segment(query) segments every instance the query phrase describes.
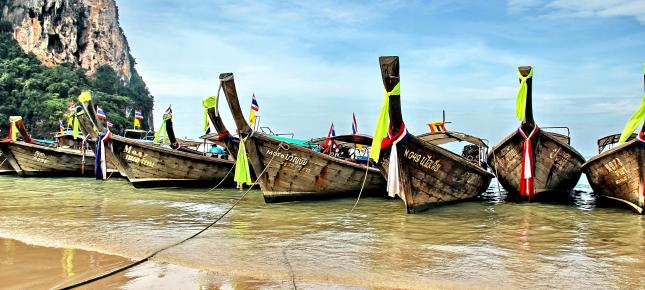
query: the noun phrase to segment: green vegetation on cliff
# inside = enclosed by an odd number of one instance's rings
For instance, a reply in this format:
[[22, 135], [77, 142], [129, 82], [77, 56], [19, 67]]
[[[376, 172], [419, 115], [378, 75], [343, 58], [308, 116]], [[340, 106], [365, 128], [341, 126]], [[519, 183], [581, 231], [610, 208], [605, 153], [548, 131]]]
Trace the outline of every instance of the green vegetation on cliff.
[[[9, 34], [0, 33], [0, 128], [3, 132], [1, 138], [6, 137], [9, 117], [13, 115], [22, 116], [32, 135], [41, 138], [51, 137], [50, 133], [58, 130], [58, 120], [63, 120], [70, 101], [76, 99], [82, 90], [89, 89], [99, 96], [99, 102], [107, 115], [109, 121], [114, 124], [113, 131], [119, 133], [128, 127], [132, 127], [132, 119], [134, 108], [141, 108], [148, 119], [153, 106], [153, 99], [141, 77], [134, 70], [130, 82], [124, 83], [110, 66], [101, 66], [94, 76], [87, 77], [83, 69], [76, 68], [69, 64], [65, 64], [53, 67], [48, 67], [40, 63], [34, 56], [25, 54]], [[147, 129], [147, 122], [142, 122], [143, 129]]]

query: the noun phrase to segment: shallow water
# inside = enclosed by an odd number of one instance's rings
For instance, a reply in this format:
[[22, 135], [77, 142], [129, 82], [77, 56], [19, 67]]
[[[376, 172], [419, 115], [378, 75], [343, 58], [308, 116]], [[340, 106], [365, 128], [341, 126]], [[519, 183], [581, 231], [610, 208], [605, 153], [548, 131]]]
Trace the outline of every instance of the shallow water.
[[[291, 288], [289, 264], [298, 286], [308, 288], [350, 287], [455, 288], [515, 288], [519, 287], [579, 289], [583, 288], [628, 289], [642, 288], [645, 283], [645, 223], [642, 217], [622, 208], [598, 207], [586, 184], [580, 184], [570, 204], [508, 203], [501, 201], [493, 183], [491, 190], [483, 199], [434, 208], [421, 214], [407, 215], [402, 202], [397, 199], [363, 198], [352, 214], [353, 198], [324, 201], [265, 204], [259, 191], [253, 190], [221, 221], [194, 239], [158, 254], [153, 260], [114, 278], [107, 284], [114, 288], [174, 288], [178, 280], [189, 289], [209, 285], [215, 288]], [[106, 182], [75, 178], [24, 178], [0, 176], [0, 236], [42, 246], [83, 249], [122, 256], [133, 259], [140, 258], [164, 246], [181, 240], [195, 233], [225, 212], [243, 194], [237, 190], [173, 189], [135, 189], [123, 179], [112, 179]]]

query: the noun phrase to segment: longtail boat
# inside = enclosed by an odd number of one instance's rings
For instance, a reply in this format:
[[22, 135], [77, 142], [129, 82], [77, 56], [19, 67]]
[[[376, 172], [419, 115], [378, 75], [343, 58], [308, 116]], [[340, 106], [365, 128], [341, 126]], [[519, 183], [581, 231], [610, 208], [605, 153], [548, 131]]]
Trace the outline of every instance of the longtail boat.
[[[623, 203], [636, 212], [642, 215], [645, 205], [645, 122], [638, 134], [632, 134], [645, 117], [645, 93], [641, 105], [626, 125], [622, 134], [611, 135], [598, 140], [598, 146], [599, 154], [583, 164], [582, 169], [595, 193], [602, 197]], [[620, 143], [619, 145], [604, 151], [608, 147]], [[644, 72], [644, 86], [645, 84], [645, 70]]]
[[[427, 209], [432, 206], [456, 201], [472, 199], [487, 190], [493, 176], [482, 167], [455, 153], [417, 137], [408, 132], [403, 121], [401, 107], [399, 64], [399, 56], [381, 56], [379, 60], [383, 84], [386, 92], [372, 146], [371, 159], [377, 162], [380, 169], [387, 178], [387, 187], [390, 197], [399, 196], [405, 204], [408, 213], [416, 213]], [[390, 137], [385, 138], [388, 130], [388, 117]]]
[[0, 161], [10, 166], [12, 170], [20, 176], [92, 176], [94, 168], [94, 156], [88, 146], [81, 146], [80, 138], [73, 138], [71, 134], [62, 134], [55, 136], [58, 144], [53, 142], [50, 144], [40, 141], [31, 138], [26, 129], [23, 120], [18, 117], [12, 117], [11, 124], [13, 132], [18, 131], [22, 137], [22, 141], [15, 138], [10, 138], [0, 141], [0, 150], [6, 161]]
[[170, 148], [145, 142], [144, 140], [132, 139], [110, 133], [103, 125], [96, 116], [94, 101], [89, 92], [84, 92], [79, 98], [83, 110], [78, 117], [82, 131], [92, 139], [97, 140], [97, 146], [103, 145], [103, 153], [108, 162], [115, 164], [118, 170], [131, 182], [134, 187], [163, 187], [186, 186], [190, 187], [209, 186], [219, 183], [230, 171], [235, 162], [229, 160], [206, 156], [198, 151], [182, 148], [174, 133], [171, 114], [164, 115], [164, 128], [160, 128], [159, 132], [165, 131], [171, 144]]
[[[202, 100], [202, 105], [205, 111], [205, 127], [210, 127], [212, 124], [213, 133], [202, 136], [201, 139], [209, 140], [219, 145], [220, 144], [225, 147], [227, 152], [234, 158], [238, 154], [239, 142], [239, 138], [234, 137], [227, 128], [224, 123], [219, 112], [219, 88], [218, 91], [218, 96], [211, 96], [207, 97]], [[220, 83], [220, 89], [222, 88]]]
[[4, 155], [0, 149], [0, 175], [16, 174], [14, 173], [16, 173], [14, 169], [12, 167], [8, 160]]
[[516, 116], [521, 122], [520, 127], [493, 147], [488, 157], [488, 162], [499, 181], [506, 191], [508, 200], [562, 200], [567, 198], [577, 183], [581, 175], [581, 166], [585, 160], [583, 156], [569, 144], [571, 139], [566, 136], [543, 130], [534, 122], [532, 106], [532, 92], [533, 68], [529, 66], [518, 67], [518, 74], [520, 81], [520, 86], [517, 96]]
[[385, 181], [378, 169], [364, 165], [334, 157], [291, 142], [286, 139], [268, 135], [252, 130], [242, 114], [232, 73], [224, 73], [219, 75], [221, 83], [241, 140], [237, 160], [247, 158], [255, 174], [259, 177], [258, 182], [266, 202], [277, 202], [307, 199], [349, 196], [356, 196], [361, 189], [365, 178], [364, 193], [381, 193], [384, 188]]

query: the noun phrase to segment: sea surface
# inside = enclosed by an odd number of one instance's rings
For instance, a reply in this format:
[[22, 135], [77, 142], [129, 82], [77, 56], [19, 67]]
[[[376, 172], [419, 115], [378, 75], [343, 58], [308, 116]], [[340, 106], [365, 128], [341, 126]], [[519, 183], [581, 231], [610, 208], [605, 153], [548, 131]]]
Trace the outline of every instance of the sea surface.
[[[352, 213], [356, 198], [273, 204], [264, 204], [260, 190], [251, 190], [228, 214], [212, 227], [196, 237], [159, 253], [149, 261], [87, 287], [122, 289], [245, 289], [333, 288], [506, 289], [526, 288], [547, 289], [642, 289], [645, 285], [645, 224], [643, 217], [621, 207], [600, 207], [588, 186], [583, 181], [572, 194], [570, 202], [558, 204], [504, 202], [494, 180], [490, 190], [481, 199], [433, 208], [423, 213], [407, 215], [400, 199], [362, 198]], [[0, 175], [0, 279], [0, 288], [43, 288], [62, 287], [135, 260], [191, 236], [221, 216], [242, 196], [243, 192], [235, 189], [134, 189], [125, 179], [113, 178], [105, 182], [87, 178], [23, 178]], [[47, 265], [51, 261], [51, 271], [34, 271]]]

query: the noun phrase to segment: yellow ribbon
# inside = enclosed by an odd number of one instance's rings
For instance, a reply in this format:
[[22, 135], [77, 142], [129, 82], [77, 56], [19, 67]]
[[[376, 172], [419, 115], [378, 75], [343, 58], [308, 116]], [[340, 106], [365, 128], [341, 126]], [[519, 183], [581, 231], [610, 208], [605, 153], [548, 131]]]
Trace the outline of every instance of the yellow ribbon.
[[240, 141], [239, 146], [238, 152], [236, 160], [235, 169], [234, 181], [241, 185], [245, 183], [250, 186], [252, 182], [251, 179], [250, 172], [247, 155], [245, 147], [245, 143], [246, 137]]
[[533, 76], [533, 70], [532, 66], [529, 73], [525, 78], [521, 73], [518, 68], [518, 75], [521, 81], [520, 86], [517, 93], [516, 100], [516, 116], [520, 121], [524, 122], [526, 119], [526, 107], [527, 93], [528, 89], [527, 80]]
[[92, 100], [92, 98], [91, 91], [85, 90], [83, 91], [82, 91], [78, 98], [80, 102], [88, 102]]
[[76, 139], [79, 137], [79, 124], [78, 117], [75, 115], [74, 114], [73, 121], [73, 138]]
[[11, 135], [10, 137], [11, 141], [16, 141], [17, 139], [18, 128], [17, 127], [16, 122], [23, 119], [19, 116], [12, 116], [8, 119], [10, 119], [11, 131]]
[[213, 108], [216, 106], [217, 98], [216, 96], [211, 96], [204, 98], [202, 101], [202, 105], [204, 108], [204, 126], [202, 130], [207, 131], [209, 127], [208, 118], [209, 118], [208, 113], [208, 109]]
[[638, 127], [642, 123], [645, 116], [645, 93], [643, 96], [643, 100], [640, 106], [628, 121], [621, 135], [619, 142], [621, 144], [627, 141], [632, 134]]
[[153, 138], [153, 143], [158, 143], [159, 138], [163, 133], [163, 137], [161, 141], [161, 144], [165, 143], [167, 134], [166, 125], [166, 121], [172, 119], [172, 115], [168, 114], [164, 114], [163, 116], [163, 120], [159, 130], [158, 131], [155, 135], [154, 140]]
[[400, 95], [400, 82], [389, 92], [385, 91], [384, 98], [378, 120], [371, 147], [370, 158], [376, 162], [380, 161], [379, 160], [382, 140], [386, 137], [388, 132], [389, 118], [389, 97], [393, 95]]

